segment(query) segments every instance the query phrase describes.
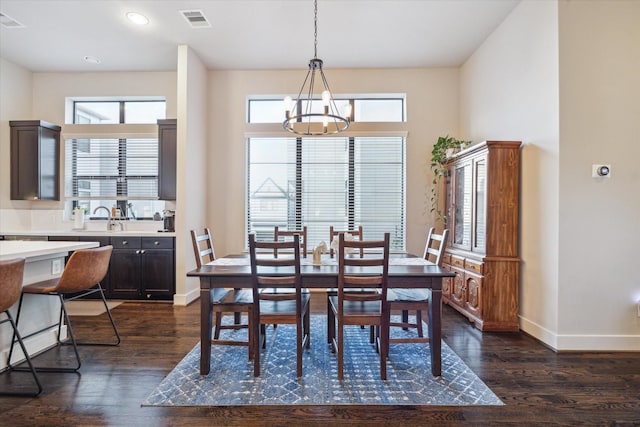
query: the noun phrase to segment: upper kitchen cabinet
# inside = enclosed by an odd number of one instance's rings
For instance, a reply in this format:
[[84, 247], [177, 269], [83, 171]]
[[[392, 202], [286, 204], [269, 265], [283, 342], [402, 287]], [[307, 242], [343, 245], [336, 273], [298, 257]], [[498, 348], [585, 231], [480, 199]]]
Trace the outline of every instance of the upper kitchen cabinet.
[[59, 200], [60, 152], [60, 137], [61, 127], [47, 122], [36, 120], [28, 120], [24, 121], [10, 121], [11, 135], [11, 187], [10, 191], [12, 200]]
[[158, 139], [159, 155], [158, 160], [159, 164], [158, 173], [158, 186], [159, 198], [162, 200], [176, 200], [176, 162], [177, 140], [177, 119], [165, 119], [163, 120], [158, 120]]

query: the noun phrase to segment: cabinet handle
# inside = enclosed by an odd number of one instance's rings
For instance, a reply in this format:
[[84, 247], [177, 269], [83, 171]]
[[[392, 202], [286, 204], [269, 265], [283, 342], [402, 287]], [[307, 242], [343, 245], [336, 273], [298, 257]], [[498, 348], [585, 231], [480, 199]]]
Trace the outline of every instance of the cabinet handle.
[[160, 242], [158, 241], [154, 241], [154, 245], [156, 245], [156, 246], [160, 244]]
[[123, 239], [122, 244], [123, 246], [128, 244], [128, 241], [124, 240]]
[[135, 254], [136, 252], [136, 254], [140, 254], [140, 250], [136, 250]]
[[145, 252], [145, 250], [140, 250], [139, 252], [140, 254], [144, 254]]

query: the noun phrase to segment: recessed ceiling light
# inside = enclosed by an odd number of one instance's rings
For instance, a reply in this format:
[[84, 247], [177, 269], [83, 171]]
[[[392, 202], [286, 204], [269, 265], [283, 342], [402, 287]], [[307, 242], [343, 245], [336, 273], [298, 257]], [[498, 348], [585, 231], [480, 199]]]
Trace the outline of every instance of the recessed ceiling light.
[[84, 56], [84, 60], [89, 63], [96, 64], [100, 64], [101, 62], [102, 61], [98, 58], [93, 56]]
[[126, 15], [129, 20], [133, 23], [137, 25], [145, 25], [149, 23], [149, 21], [147, 17], [139, 13], [135, 12], [128, 12]]

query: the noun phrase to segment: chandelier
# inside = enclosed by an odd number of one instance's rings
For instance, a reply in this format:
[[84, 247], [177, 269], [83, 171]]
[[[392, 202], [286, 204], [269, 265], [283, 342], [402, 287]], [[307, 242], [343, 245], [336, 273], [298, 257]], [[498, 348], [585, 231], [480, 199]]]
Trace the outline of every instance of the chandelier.
[[[309, 69], [295, 101], [291, 97], [287, 96], [284, 101], [285, 105], [285, 119], [283, 123], [283, 129], [298, 135], [318, 135], [335, 134], [347, 130], [350, 124], [351, 104], [347, 103], [345, 107], [345, 115], [340, 115], [322, 68], [324, 62], [317, 57], [317, 0], [314, 0], [314, 58], [309, 61]], [[316, 91], [317, 79], [319, 89]], [[317, 95], [321, 89], [321, 96]]]

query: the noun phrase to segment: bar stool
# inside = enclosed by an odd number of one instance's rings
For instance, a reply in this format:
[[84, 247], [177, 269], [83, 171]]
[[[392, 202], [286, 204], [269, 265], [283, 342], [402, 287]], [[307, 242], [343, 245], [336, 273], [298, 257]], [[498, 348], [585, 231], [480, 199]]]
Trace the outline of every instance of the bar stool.
[[[60, 315], [57, 323], [31, 333], [23, 338], [34, 335], [57, 325], [58, 329], [57, 337], [58, 345], [69, 343], [61, 341], [61, 328], [64, 320], [67, 327], [70, 342], [73, 347], [77, 364], [76, 368], [54, 367], [36, 367], [36, 371], [51, 372], [77, 372], [81, 366], [81, 361], [77, 345], [103, 345], [116, 346], [120, 344], [120, 337], [107, 303], [100, 283], [106, 276], [113, 247], [109, 245], [97, 248], [77, 250], [70, 256], [61, 276], [57, 278], [47, 280], [28, 285], [23, 287], [16, 318], [16, 325], [19, 324], [21, 309], [25, 294], [53, 296], [58, 297], [61, 303]], [[65, 303], [94, 293], [99, 293], [103, 302], [114, 332], [115, 342], [76, 342], [69, 316], [66, 309]], [[65, 294], [74, 294], [69, 298], [65, 298]], [[13, 350], [13, 342], [9, 356], [10, 357]]]
[[[13, 319], [9, 310], [20, 298], [24, 271], [25, 259], [22, 258], [3, 261], [0, 261], [0, 311], [6, 315], [6, 319], [1, 320], [0, 324], [9, 322], [13, 329], [14, 340], [18, 341], [37, 387], [37, 392], [25, 392], [11, 391], [13, 392], [0, 391], [0, 395], [6, 395], [10, 396], [17, 395], [38, 396], [42, 391], [42, 387], [34, 367]], [[10, 358], [7, 358], [7, 371], [13, 370], [10, 363]]]

